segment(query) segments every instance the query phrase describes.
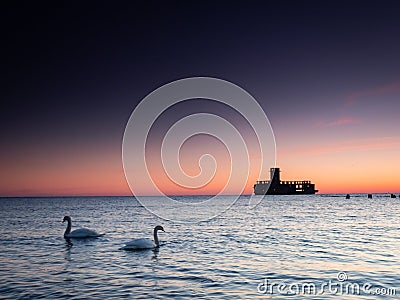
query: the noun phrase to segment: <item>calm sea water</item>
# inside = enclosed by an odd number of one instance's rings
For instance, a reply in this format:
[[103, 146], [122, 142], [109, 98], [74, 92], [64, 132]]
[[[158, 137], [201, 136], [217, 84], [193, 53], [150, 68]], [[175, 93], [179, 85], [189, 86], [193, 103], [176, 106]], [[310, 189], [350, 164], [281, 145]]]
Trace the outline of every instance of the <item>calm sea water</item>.
[[[400, 294], [400, 199], [373, 195], [373, 200], [361, 195], [347, 200], [342, 196], [313, 195], [309, 196], [269, 196], [264, 198], [256, 208], [249, 208], [248, 197], [241, 197], [232, 208], [220, 216], [209, 221], [193, 224], [182, 224], [164, 221], [151, 214], [132, 197], [9, 198], [0, 198], [0, 299], [60, 298], [83, 299], [135, 298], [162, 299], [172, 297], [180, 299], [192, 298], [203, 299], [279, 299], [296, 298], [307, 295], [309, 299], [381, 299], [398, 298]], [[124, 251], [119, 249], [125, 242], [138, 237], [152, 237], [153, 226], [162, 224], [168, 233], [160, 233], [161, 247], [155, 251]], [[85, 240], [73, 240], [69, 243], [62, 237], [65, 226], [61, 221], [64, 215], [71, 215], [74, 228], [87, 227], [106, 234], [101, 238]], [[367, 292], [392, 294], [395, 290], [396, 296], [368, 295]], [[182, 197], [181, 201], [199, 201], [200, 197]], [[371, 285], [357, 295], [356, 285], [362, 288], [366, 283]], [[314, 284], [317, 291], [307, 290], [306, 284]], [[353, 284], [349, 289], [346, 293], [346, 284]]]

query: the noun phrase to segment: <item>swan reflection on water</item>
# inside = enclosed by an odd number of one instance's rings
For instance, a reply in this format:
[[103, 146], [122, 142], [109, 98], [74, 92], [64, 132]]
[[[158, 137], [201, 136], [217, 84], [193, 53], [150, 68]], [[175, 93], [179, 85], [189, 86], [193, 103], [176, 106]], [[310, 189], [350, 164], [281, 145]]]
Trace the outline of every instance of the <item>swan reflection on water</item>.
[[158, 258], [159, 251], [159, 247], [155, 247], [157, 248], [152, 249], [153, 254], [151, 258], [151, 259], [156, 261]]
[[70, 250], [73, 245], [72, 240], [71, 242], [71, 238], [65, 237], [64, 237], [66, 244], [66, 251], [70, 251]]

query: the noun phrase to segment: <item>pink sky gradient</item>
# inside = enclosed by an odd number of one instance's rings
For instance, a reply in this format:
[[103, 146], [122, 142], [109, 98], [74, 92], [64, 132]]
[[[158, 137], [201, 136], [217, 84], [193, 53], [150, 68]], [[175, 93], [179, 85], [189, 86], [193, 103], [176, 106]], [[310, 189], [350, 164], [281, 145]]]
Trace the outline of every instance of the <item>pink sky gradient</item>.
[[[386, 192], [400, 192], [400, 182], [398, 174], [400, 168], [400, 135], [398, 131], [397, 104], [392, 103], [391, 93], [397, 91], [397, 84], [387, 84], [384, 88], [372, 89], [367, 92], [357, 94], [357, 98], [369, 97], [369, 107], [364, 107], [359, 103], [353, 103], [354, 108], [348, 111], [347, 115], [336, 117], [337, 112], [328, 110], [316, 115], [303, 113], [301, 118], [292, 118], [283, 114], [280, 119], [272, 123], [277, 143], [277, 165], [282, 169], [282, 179], [291, 180], [312, 180], [321, 193], [341, 193], [358, 192], [363, 193]], [[1, 150], [1, 170], [0, 195], [5, 196], [49, 195], [130, 195], [131, 193], [124, 177], [121, 158], [121, 141], [115, 138], [104, 141], [99, 135], [85, 140], [69, 140], [58, 137], [55, 143], [44, 140], [23, 145], [5, 145]], [[159, 188], [167, 194], [175, 195], [184, 194], [217, 194], [225, 184], [229, 177], [230, 163], [229, 154], [222, 144], [207, 139], [200, 142], [185, 146], [181, 154], [181, 162], [183, 170], [192, 176], [199, 172], [198, 159], [204, 153], [213, 154], [218, 164], [217, 173], [211, 182], [199, 189], [185, 189], [172, 182], [163, 171], [157, 142], [152, 146], [149, 158], [149, 170]], [[263, 174], [258, 179], [256, 166], [260, 161], [253, 135], [247, 141], [250, 152], [252, 169], [244, 193], [251, 194], [255, 180], [269, 178], [269, 174]], [[143, 185], [142, 194], [146, 194], [147, 189]], [[337, 107], [342, 107], [339, 101]], [[246, 135], [248, 131], [241, 132]]]
[[400, 92], [400, 80], [390, 83], [384, 84], [384, 85], [368, 89], [354, 92], [347, 96], [347, 104], [351, 105], [357, 103], [355, 102], [362, 101], [363, 96], [364, 97], [373, 96], [376, 96], [388, 94], [399, 94]]
[[[129, 3], [125, 5], [97, 3], [95, 11], [90, 3], [62, 5], [52, 10], [43, 2], [8, 3], [4, 8], [3, 45], [3, 59], [4, 84], [0, 114], [0, 196], [71, 195], [131, 195], [125, 179], [121, 153], [125, 126], [133, 110], [146, 95], [163, 85], [178, 79], [199, 76], [215, 77], [229, 81], [245, 89], [257, 100], [269, 119], [275, 135], [277, 151], [277, 165], [282, 171], [282, 179], [293, 180], [310, 179], [321, 193], [378, 192], [400, 192], [400, 137], [399, 128], [400, 106], [400, 19], [398, 15], [398, 3], [362, 3], [362, 10], [357, 3], [316, 2], [294, 1], [290, 3], [264, 2], [245, 4], [230, 3], [229, 7], [219, 1], [195, 5], [180, 3], [157, 4], [163, 10], [157, 10], [152, 2]], [[157, 156], [160, 142], [151, 143], [149, 166], [158, 186], [168, 194], [217, 194], [229, 177], [229, 155], [220, 145], [207, 141], [187, 145], [181, 156], [182, 168], [191, 176], [199, 171], [198, 159], [202, 154], [213, 153], [219, 167], [213, 180], [200, 189], [183, 189], [168, 179]], [[255, 142], [247, 122], [225, 108], [202, 102], [167, 112], [159, 118], [162, 126], [155, 129], [155, 138], [162, 138], [173, 121], [191, 112], [214, 113], [232, 118], [248, 144], [252, 168], [244, 192], [250, 194], [255, 180], [269, 178], [268, 171], [258, 176], [255, 171], [260, 160]], [[144, 185], [140, 191], [145, 194], [151, 189]], [[135, 182], [142, 183], [139, 173]]]

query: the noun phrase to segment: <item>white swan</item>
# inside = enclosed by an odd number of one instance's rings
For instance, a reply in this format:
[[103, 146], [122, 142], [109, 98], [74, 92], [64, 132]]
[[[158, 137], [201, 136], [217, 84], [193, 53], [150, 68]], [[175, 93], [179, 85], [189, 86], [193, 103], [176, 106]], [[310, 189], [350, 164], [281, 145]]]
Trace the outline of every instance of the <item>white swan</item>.
[[67, 238], [80, 238], [99, 237], [103, 235], [104, 234], [100, 234], [93, 230], [85, 229], [87, 228], [82, 228], [74, 230], [71, 232], [72, 221], [70, 216], [65, 216], [63, 220], [63, 224], [66, 220], [68, 223], [67, 227], [64, 233], [64, 237]]
[[159, 225], [157, 225], [154, 229], [154, 241], [151, 240], [146, 238], [141, 238], [133, 240], [129, 242], [123, 247], [120, 249], [125, 250], [134, 250], [149, 249], [158, 248], [159, 246], [158, 234], [157, 234], [159, 230], [165, 232], [163, 227]]

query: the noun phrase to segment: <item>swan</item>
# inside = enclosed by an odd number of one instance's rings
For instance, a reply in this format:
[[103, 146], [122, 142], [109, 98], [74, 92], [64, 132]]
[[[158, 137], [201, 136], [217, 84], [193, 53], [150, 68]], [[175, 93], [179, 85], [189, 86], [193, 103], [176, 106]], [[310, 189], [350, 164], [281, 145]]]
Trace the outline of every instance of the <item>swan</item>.
[[74, 230], [71, 232], [72, 221], [70, 216], [65, 216], [62, 221], [63, 223], [66, 221], [68, 222], [67, 227], [64, 233], [64, 237], [67, 238], [80, 238], [99, 237], [103, 235], [104, 234], [100, 234], [95, 231], [84, 228], [82, 228]]
[[158, 231], [160, 230], [164, 232], [165, 232], [163, 227], [159, 225], [157, 225], [154, 229], [154, 241], [151, 240], [146, 238], [141, 238], [133, 240], [127, 243], [126, 244], [125, 246], [120, 249], [124, 250], [137, 250], [159, 248]]

